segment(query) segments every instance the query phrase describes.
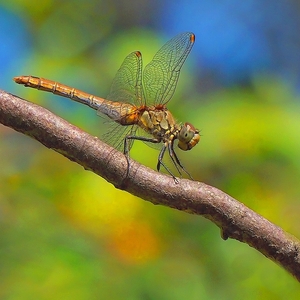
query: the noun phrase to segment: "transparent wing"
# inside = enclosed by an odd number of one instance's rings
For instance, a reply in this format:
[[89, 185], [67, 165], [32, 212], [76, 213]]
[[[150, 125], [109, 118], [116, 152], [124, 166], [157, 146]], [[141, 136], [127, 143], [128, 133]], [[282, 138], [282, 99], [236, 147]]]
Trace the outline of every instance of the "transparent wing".
[[[131, 126], [123, 126], [109, 119], [108, 123], [109, 128], [107, 132], [102, 136], [102, 140], [116, 149], [122, 152], [124, 152], [124, 141], [125, 137], [129, 135], [134, 136], [136, 135], [136, 132], [138, 128], [139, 127], [135, 125]], [[128, 151], [132, 148], [134, 141], [134, 139], [130, 139], [132, 140], [129, 140]]]
[[144, 99], [142, 87], [142, 58], [141, 53], [137, 51], [129, 54], [125, 59], [117, 73], [112, 83], [110, 92], [106, 99], [118, 102], [124, 102], [133, 103], [137, 105], [144, 105]]
[[[109, 95], [108, 94], [107, 99], [116, 102], [115, 109], [118, 109], [118, 102], [120, 102], [120, 110], [122, 106], [122, 102], [132, 103], [138, 106], [144, 104], [144, 97], [142, 87], [142, 57], [139, 51], [131, 53], [126, 57], [116, 75], [112, 83]], [[107, 120], [106, 124], [105, 124], [108, 129], [104, 135], [102, 136], [103, 140], [115, 148], [122, 152], [124, 151], [124, 140], [127, 135], [135, 135], [138, 126], [123, 126], [111, 120]], [[130, 151], [134, 141], [133, 139], [129, 141], [129, 149]]]
[[145, 68], [143, 75], [144, 76], [143, 80], [145, 96], [148, 104], [165, 104], [170, 100], [174, 93], [180, 73], [180, 70], [189, 53], [190, 52], [195, 40], [194, 33], [186, 32], [176, 36], [165, 44], [155, 55], [153, 59]]

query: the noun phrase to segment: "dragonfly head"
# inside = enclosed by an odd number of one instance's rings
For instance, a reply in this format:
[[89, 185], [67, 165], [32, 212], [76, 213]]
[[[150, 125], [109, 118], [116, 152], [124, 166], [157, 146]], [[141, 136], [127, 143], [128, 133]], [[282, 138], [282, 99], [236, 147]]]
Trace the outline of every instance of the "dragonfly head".
[[199, 142], [200, 138], [199, 130], [195, 128], [192, 124], [188, 123], [185, 123], [181, 128], [178, 138], [179, 142], [178, 143], [178, 147], [182, 150], [186, 151], [191, 149]]

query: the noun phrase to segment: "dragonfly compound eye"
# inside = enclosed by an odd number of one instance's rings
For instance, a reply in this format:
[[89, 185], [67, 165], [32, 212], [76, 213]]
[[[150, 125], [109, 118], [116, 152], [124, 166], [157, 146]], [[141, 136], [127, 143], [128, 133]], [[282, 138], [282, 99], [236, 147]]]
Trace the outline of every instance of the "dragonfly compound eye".
[[186, 151], [191, 149], [199, 142], [200, 138], [199, 130], [194, 128], [194, 126], [193, 125], [189, 123], [185, 123], [182, 127], [179, 133], [178, 140], [179, 138], [178, 146], [180, 149]]

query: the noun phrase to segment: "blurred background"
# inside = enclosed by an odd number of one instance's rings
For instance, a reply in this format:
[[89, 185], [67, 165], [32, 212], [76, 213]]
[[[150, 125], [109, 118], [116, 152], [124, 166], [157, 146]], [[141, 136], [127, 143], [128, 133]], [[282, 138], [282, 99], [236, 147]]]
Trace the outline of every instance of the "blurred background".
[[[300, 184], [300, 141], [299, 137], [300, 119], [300, 2], [295, 0], [194, 0], [188, 1], [152, 0], [36, 1], [14, 0], [8, 1], [0, 0], [0, 88], [43, 106], [95, 136], [103, 134], [101, 120], [94, 111], [68, 99], [16, 85], [11, 78], [18, 75], [33, 75], [55, 80], [103, 97], [108, 94], [111, 82], [123, 60], [131, 51], [142, 51], [145, 66], [163, 44], [180, 32], [191, 31], [196, 34], [196, 43], [183, 68], [175, 94], [168, 107], [179, 121], [190, 122], [200, 129], [202, 137], [199, 145], [189, 152], [178, 151], [179, 158], [194, 178], [221, 189], [295, 236], [300, 237]], [[206, 219], [149, 203], [118, 190], [104, 180], [35, 141], [4, 126], [0, 126], [0, 277], [0, 299], [242, 299], [299, 299], [299, 285], [289, 274], [252, 248], [234, 240], [222, 241], [218, 228]], [[132, 158], [155, 169], [158, 151], [136, 141], [131, 153]]]

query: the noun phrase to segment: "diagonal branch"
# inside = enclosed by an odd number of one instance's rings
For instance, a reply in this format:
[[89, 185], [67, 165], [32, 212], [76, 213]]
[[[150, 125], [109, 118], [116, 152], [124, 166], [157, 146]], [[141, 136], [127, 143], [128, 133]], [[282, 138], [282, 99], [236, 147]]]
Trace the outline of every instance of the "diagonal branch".
[[99, 175], [117, 187], [153, 203], [163, 205], [193, 214], [201, 215], [215, 223], [221, 230], [223, 239], [232, 238], [248, 244], [259, 251], [267, 257], [283, 267], [300, 281], [300, 259], [299, 255], [300, 243], [297, 239], [251, 210], [244, 205], [218, 189], [203, 183], [182, 179], [176, 185], [171, 177], [161, 174], [132, 161], [130, 167], [129, 178], [123, 179], [126, 173], [127, 165], [124, 155], [105, 144], [98, 139], [84, 132], [55, 115], [46, 109], [0, 90], [0, 123], [10, 127], [37, 140], [44, 145], [60, 153], [66, 157]]

